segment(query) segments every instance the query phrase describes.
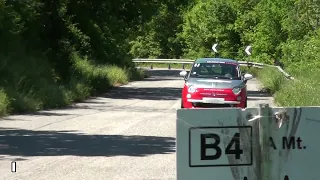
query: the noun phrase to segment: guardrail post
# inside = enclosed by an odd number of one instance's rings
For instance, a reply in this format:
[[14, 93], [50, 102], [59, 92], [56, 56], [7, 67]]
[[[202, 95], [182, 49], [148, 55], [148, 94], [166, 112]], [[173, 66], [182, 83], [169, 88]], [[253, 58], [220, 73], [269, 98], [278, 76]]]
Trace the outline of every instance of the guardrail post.
[[151, 69], [153, 69], [153, 65], [151, 63], [150, 68]]
[[171, 69], [171, 67], [169, 63], [168, 69]]
[[182, 68], [183, 69], [185, 69], [185, 65], [183, 63]]

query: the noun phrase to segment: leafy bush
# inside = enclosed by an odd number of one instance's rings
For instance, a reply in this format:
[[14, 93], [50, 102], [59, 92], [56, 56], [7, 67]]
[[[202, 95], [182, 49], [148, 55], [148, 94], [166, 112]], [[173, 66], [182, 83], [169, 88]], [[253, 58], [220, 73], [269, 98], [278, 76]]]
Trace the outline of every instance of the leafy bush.
[[[0, 115], [17, 112], [35, 111], [40, 109], [62, 107], [74, 101], [82, 100], [92, 94], [105, 92], [115, 85], [127, 83], [129, 80], [143, 77], [140, 71], [135, 70], [130, 57], [129, 37], [135, 37], [135, 32], [145, 20], [140, 15], [152, 16], [146, 12], [138, 13], [132, 9], [148, 9], [159, 6], [149, 1], [140, 3], [120, 1], [116, 3], [105, 3], [101, 1], [89, 2], [85, 1], [74, 3], [69, 0], [53, 3], [49, 1], [39, 1], [31, 0], [26, 3], [22, 1], [0, 1], [0, 28], [1, 32], [0, 53]], [[119, 10], [123, 16], [118, 15]]]

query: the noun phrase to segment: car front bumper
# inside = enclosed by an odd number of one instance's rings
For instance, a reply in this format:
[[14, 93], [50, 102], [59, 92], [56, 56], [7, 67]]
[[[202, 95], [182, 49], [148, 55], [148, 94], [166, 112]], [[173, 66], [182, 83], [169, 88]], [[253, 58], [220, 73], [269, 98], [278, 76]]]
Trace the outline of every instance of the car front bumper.
[[203, 99], [187, 99], [188, 102], [195, 103], [199, 103], [214, 104], [232, 104], [237, 105], [235, 104], [240, 104], [240, 101], [230, 101], [220, 100], [220, 99], [216, 101], [214, 100], [216, 99], [212, 98], [212, 101]]

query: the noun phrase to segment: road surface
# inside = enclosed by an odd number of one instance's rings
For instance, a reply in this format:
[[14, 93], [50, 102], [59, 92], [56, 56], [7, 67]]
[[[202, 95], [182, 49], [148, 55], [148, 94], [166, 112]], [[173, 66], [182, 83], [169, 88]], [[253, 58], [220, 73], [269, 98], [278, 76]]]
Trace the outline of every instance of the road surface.
[[[151, 70], [152, 77], [143, 81], [137, 81], [115, 89], [101, 97], [91, 98], [84, 102], [62, 110], [43, 111], [27, 115], [14, 115], [0, 119], [0, 179], [7, 180], [17, 179], [22, 180], [78, 180], [82, 179], [109, 180], [175, 180], [175, 147], [176, 111], [180, 106], [180, 96], [183, 79], [178, 76], [180, 71], [174, 70]], [[255, 79], [248, 81], [249, 98], [248, 106], [252, 107], [260, 103], [272, 103], [272, 98], [266, 94], [258, 92], [259, 82]], [[11, 172], [11, 161], [16, 161], [16, 173]]]

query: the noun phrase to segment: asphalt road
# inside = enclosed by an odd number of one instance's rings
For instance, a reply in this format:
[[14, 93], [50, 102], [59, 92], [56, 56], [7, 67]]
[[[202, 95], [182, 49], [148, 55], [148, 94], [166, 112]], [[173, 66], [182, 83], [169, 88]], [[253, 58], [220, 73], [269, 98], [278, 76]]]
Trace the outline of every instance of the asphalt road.
[[[175, 180], [175, 149], [176, 109], [180, 108], [180, 98], [183, 81], [177, 70], [151, 70], [152, 77], [143, 81], [137, 81], [115, 89], [100, 97], [91, 98], [84, 102], [62, 110], [43, 111], [27, 115], [14, 115], [0, 119], [0, 179], [7, 180], [15, 179], [24, 180], [67, 180], [92, 179], [105, 180]], [[272, 98], [266, 94], [258, 92], [259, 82], [254, 79], [248, 82], [249, 97], [248, 106], [252, 107], [260, 103], [267, 103], [272, 104]], [[16, 161], [16, 173], [11, 172], [11, 161]]]

